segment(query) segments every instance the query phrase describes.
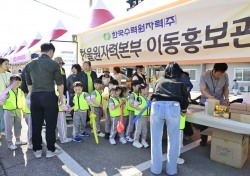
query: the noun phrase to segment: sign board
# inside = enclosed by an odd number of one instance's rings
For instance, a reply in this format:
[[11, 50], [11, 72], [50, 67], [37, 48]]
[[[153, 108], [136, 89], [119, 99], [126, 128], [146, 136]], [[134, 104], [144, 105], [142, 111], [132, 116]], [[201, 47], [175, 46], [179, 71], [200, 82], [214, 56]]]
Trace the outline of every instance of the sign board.
[[175, 61], [183, 63], [213, 63], [219, 60], [226, 62], [250, 62], [250, 1], [246, 0], [204, 0], [200, 1], [190, 0], [180, 0], [135, 16], [118, 21], [111, 22], [108, 24], [98, 27], [78, 35], [79, 51], [78, 63], [89, 60], [94, 67], [108, 66], [113, 66], [117, 65], [124, 66], [140, 64], [141, 65], [158, 65], [165, 64], [171, 61]]
[[54, 57], [62, 57], [63, 60], [65, 64], [63, 67], [64, 68], [66, 72], [66, 76], [69, 76], [70, 72], [71, 74], [71, 69], [72, 65], [77, 63], [77, 44], [76, 42], [72, 42], [56, 41], [51, 41], [55, 47], [55, 50]]

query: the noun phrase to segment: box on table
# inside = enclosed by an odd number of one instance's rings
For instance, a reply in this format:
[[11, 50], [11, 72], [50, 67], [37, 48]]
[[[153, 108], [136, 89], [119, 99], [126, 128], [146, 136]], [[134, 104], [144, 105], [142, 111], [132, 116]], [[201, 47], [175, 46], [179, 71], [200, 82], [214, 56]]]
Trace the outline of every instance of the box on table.
[[214, 128], [212, 135], [210, 158], [210, 159], [221, 163], [230, 166], [241, 169], [246, 160], [248, 156], [248, 148], [249, 140], [248, 136], [241, 134], [234, 133], [226, 131], [215, 129]]
[[245, 114], [231, 113], [231, 120], [232, 120], [236, 121], [250, 124], [250, 115]]
[[234, 110], [247, 111], [247, 104], [236, 103], [232, 103], [230, 106], [230, 110], [233, 110], [234, 108]]
[[242, 114], [246, 114], [250, 115], [250, 111], [245, 111], [232, 109], [229, 109], [229, 112], [233, 113]]
[[247, 111], [250, 112], [250, 104], [247, 104]]

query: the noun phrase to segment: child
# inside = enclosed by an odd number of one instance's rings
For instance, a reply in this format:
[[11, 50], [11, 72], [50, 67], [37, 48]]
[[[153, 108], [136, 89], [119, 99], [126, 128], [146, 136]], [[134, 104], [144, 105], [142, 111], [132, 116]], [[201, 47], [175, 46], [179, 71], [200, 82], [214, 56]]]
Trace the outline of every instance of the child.
[[[136, 130], [135, 130], [133, 146], [134, 146], [140, 149], [143, 145], [145, 149], [146, 148], [149, 146], [147, 142], [146, 141], [148, 127], [147, 127], [149, 112], [149, 108], [147, 108], [142, 114], [140, 118], [136, 121]], [[135, 116], [137, 116], [143, 108], [147, 105], [147, 101], [148, 101], [147, 97], [149, 93], [149, 88], [147, 85], [143, 84], [141, 84], [139, 90], [140, 95], [139, 95], [135, 101], [134, 105], [135, 109], [134, 110]], [[139, 140], [141, 134], [141, 142], [140, 144]]]
[[[5, 129], [5, 134], [8, 146], [9, 149], [14, 150], [18, 148], [17, 144], [18, 145], [23, 145], [27, 144], [26, 142], [22, 142], [20, 139], [22, 125], [21, 127], [21, 121], [26, 102], [26, 100], [23, 92], [19, 87], [21, 84], [21, 77], [18, 75], [14, 75], [10, 77], [10, 83], [11, 85], [14, 81], [18, 81], [17, 85], [14, 87], [8, 93], [8, 97], [5, 101], [5, 102], [3, 106], [4, 111]], [[17, 143], [13, 144], [12, 139], [13, 134], [12, 131], [12, 127], [14, 124], [14, 133], [16, 140], [16, 142]]]
[[89, 106], [91, 107], [91, 111], [93, 112], [91, 103], [92, 104], [89, 94], [85, 92], [83, 92], [83, 86], [81, 82], [75, 82], [73, 85], [73, 90], [74, 88], [75, 95], [73, 99], [74, 106], [70, 108], [69, 109], [70, 112], [73, 108], [74, 109], [73, 122], [73, 141], [76, 142], [81, 142], [84, 140], [78, 136], [82, 136], [86, 137], [91, 136], [84, 130], [81, 134], [79, 133], [79, 129], [82, 124], [83, 127], [83, 131], [84, 129], [86, 126], [87, 111], [89, 110]]
[[[64, 109], [66, 106], [66, 101], [63, 102], [65, 103], [61, 105], [60, 104], [59, 109], [57, 121], [57, 129], [59, 133], [60, 142], [63, 144], [63, 143], [67, 143], [72, 141], [72, 139], [71, 138], [67, 138], [67, 127], [66, 118], [66, 114], [65, 110], [68, 108]], [[57, 91], [56, 90], [56, 95], [59, 96], [59, 92]], [[65, 96], [64, 95], [64, 100], [65, 100]]]
[[101, 118], [103, 115], [103, 103], [102, 92], [103, 94], [102, 85], [102, 80], [100, 79], [96, 79], [94, 80], [94, 84], [95, 90], [92, 92], [91, 97], [91, 101], [93, 102], [92, 105], [94, 109], [94, 112], [96, 116], [95, 120], [96, 122], [96, 126], [97, 132], [99, 137], [103, 137], [106, 135], [104, 134], [100, 131], [100, 122]]
[[[103, 110], [105, 117], [105, 139], [109, 140], [110, 133], [111, 127], [111, 122], [110, 115], [108, 107], [108, 103], [106, 99], [103, 99], [103, 105], [104, 103]], [[108, 85], [109, 90], [114, 86], [118, 86], [118, 81], [116, 80], [111, 80]]]
[[30, 93], [26, 95], [26, 102], [24, 112], [24, 116], [26, 123], [28, 126], [27, 136], [28, 140], [28, 149], [33, 149], [32, 138], [32, 121], [30, 107]]
[[128, 108], [129, 104], [128, 100], [129, 94], [129, 89], [127, 87], [123, 86], [122, 89], [121, 97], [123, 101], [124, 105], [122, 106], [124, 107], [123, 112], [123, 119], [124, 129], [120, 135], [123, 137], [120, 142], [124, 143], [123, 144], [127, 143], [124, 137], [124, 134], [128, 125], [129, 112]]
[[129, 97], [129, 104], [128, 108], [129, 112], [129, 120], [128, 125], [126, 131], [126, 140], [129, 142], [133, 142], [133, 138], [132, 140], [131, 136], [134, 129], [134, 124], [133, 126], [132, 122], [134, 119], [134, 102], [137, 98], [138, 96], [138, 91], [140, 84], [141, 83], [137, 80], [133, 80], [135, 81], [132, 81], [131, 86], [132, 84], [132, 92]]
[[[111, 129], [111, 133], [109, 138], [110, 144], [115, 145], [116, 143], [115, 138], [117, 131], [117, 124], [120, 119], [121, 111], [121, 107], [120, 107], [122, 103], [120, 98], [119, 97], [121, 92], [121, 88], [119, 86], [115, 86], [111, 88], [111, 95], [109, 101], [109, 109], [111, 121], [112, 126]], [[123, 139], [125, 138], [120, 135], [120, 140], [122, 143], [122, 137]]]

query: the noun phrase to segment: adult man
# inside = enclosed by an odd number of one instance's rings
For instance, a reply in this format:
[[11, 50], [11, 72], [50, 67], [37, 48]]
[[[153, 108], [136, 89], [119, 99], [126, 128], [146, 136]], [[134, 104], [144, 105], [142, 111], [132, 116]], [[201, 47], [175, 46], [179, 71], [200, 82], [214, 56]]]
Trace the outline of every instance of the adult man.
[[83, 91], [89, 93], [91, 96], [91, 94], [94, 90], [94, 80], [97, 79], [97, 75], [96, 72], [91, 70], [91, 62], [89, 61], [84, 61], [82, 66], [83, 70], [84, 71], [82, 71], [77, 75], [79, 75], [79, 79], [80, 81], [83, 85]]
[[65, 64], [62, 58], [63, 57], [55, 57], [54, 60], [55, 61], [59, 64], [61, 72], [62, 77], [64, 84], [64, 93], [63, 91], [64, 95], [66, 95], [67, 88], [66, 83], [66, 74], [65, 70], [62, 66]]
[[[24, 95], [28, 94], [28, 88], [25, 80], [26, 80], [25, 72], [26, 72], [27, 67], [25, 66], [22, 71], [21, 77], [23, 81], [22, 80], [21, 87], [20, 86], [21, 90], [26, 94]], [[35, 59], [39, 57], [39, 54], [35, 53], [32, 53], [31, 56], [31, 60]]]
[[[205, 105], [206, 99], [215, 99], [220, 100], [220, 104], [228, 105], [229, 103], [229, 92], [228, 85], [229, 87], [228, 77], [227, 73], [225, 73], [228, 68], [227, 64], [225, 63], [215, 63], [213, 69], [205, 72], [201, 75], [200, 80], [200, 89], [202, 94], [201, 97], [201, 105]], [[201, 135], [201, 140], [200, 144], [201, 146], [205, 146], [207, 141], [207, 136], [203, 135]], [[206, 129], [208, 127], [204, 126], [201, 126], [200, 130], [202, 131]]]
[[43, 122], [45, 118], [46, 126], [46, 140], [48, 149], [46, 155], [47, 158], [52, 157], [61, 153], [61, 150], [55, 148], [55, 144], [56, 138], [55, 131], [57, 122], [58, 110], [58, 99], [55, 93], [55, 89], [54, 85], [56, 82], [58, 89], [60, 102], [63, 102], [63, 91], [64, 87], [60, 69], [59, 64], [52, 60], [54, 54], [55, 48], [52, 43], [45, 43], [41, 45], [41, 55], [38, 59], [34, 60], [27, 65], [26, 76], [26, 80], [29, 92], [31, 93], [31, 106], [32, 128], [32, 138], [34, 154], [36, 158], [40, 158], [42, 155], [42, 138], [41, 134]]
[[146, 78], [144, 74], [142, 74], [143, 68], [145, 68], [141, 65], [137, 65], [136, 67], [136, 71], [133, 76], [132, 78], [132, 82], [134, 80], [139, 80], [141, 84], [146, 84]]

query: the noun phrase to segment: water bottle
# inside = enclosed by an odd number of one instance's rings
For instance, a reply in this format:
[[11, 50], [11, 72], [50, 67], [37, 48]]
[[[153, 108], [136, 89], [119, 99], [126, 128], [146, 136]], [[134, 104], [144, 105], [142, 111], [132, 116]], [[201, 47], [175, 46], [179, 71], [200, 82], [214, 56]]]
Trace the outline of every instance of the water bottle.
[[205, 102], [205, 115], [208, 115], [208, 106], [209, 102]]

